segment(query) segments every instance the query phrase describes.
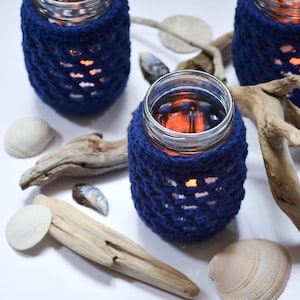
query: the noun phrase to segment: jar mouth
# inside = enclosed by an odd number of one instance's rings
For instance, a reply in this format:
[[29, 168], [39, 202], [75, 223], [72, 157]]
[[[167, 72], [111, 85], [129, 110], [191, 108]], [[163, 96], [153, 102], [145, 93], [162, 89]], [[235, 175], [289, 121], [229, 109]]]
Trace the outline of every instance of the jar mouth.
[[[231, 130], [234, 116], [234, 106], [229, 89], [216, 77], [205, 72], [193, 70], [183, 70], [169, 73], [161, 77], [151, 85], [146, 94], [143, 103], [143, 126], [153, 142], [160, 147], [166, 148], [170, 150], [184, 154], [191, 154], [203, 152], [214, 147], [224, 141]], [[155, 105], [161, 98], [183, 90], [187, 90], [201, 95], [205, 95], [219, 102], [224, 109], [225, 115], [221, 122], [209, 129], [201, 132], [197, 132], [185, 133], [169, 129], [162, 125], [154, 118], [153, 114]]]
[[298, 0], [289, 1], [271, 0], [254, 0], [254, 4], [255, 4], [257, 8], [263, 11], [275, 20], [280, 22], [283, 23], [293, 23], [295, 24], [300, 23], [300, 1]]
[[55, 23], [59, 25], [71, 26], [75, 25], [79, 25], [95, 19], [100, 15], [104, 13], [110, 6], [113, 0], [68, 0], [70, 1], [62, 0], [32, 0], [34, 5], [40, 14], [48, 18], [51, 23]]

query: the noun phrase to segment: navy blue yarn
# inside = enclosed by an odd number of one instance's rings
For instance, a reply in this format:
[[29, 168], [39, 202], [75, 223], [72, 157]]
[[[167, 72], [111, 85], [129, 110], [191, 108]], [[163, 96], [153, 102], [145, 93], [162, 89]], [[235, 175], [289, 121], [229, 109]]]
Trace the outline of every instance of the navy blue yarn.
[[[193, 242], [202, 240], [214, 234], [226, 226], [238, 212], [245, 193], [243, 185], [246, 178], [247, 171], [245, 161], [247, 154], [246, 130], [240, 112], [236, 109], [233, 128], [227, 140], [216, 148], [195, 156], [171, 156], [161, 151], [150, 142], [144, 131], [142, 120], [142, 105], [140, 105], [133, 118], [130, 125], [128, 135], [129, 174], [133, 201], [138, 214], [144, 223], [154, 232], [166, 240], [181, 242]], [[198, 187], [185, 188], [185, 182], [189, 179], [197, 179]], [[218, 177], [216, 182], [209, 183], [205, 182], [205, 178]], [[174, 194], [187, 196], [185, 198], [173, 197]], [[203, 194], [197, 194], [198, 198], [194, 196], [197, 192]]]
[[[300, 57], [300, 25], [294, 24], [284, 24], [275, 21], [266, 15], [256, 7], [252, 0], [238, 0], [235, 15], [234, 30], [234, 34], [232, 46], [233, 62], [238, 79], [241, 85], [250, 85], [269, 81], [275, 79], [282, 78], [290, 73], [299, 74], [300, 69], [300, 65], [294, 65], [289, 62], [290, 58], [295, 57]], [[300, 95], [299, 90], [296, 90], [292, 97], [293, 102], [298, 105], [300, 104]], [[286, 45], [291, 46], [291, 51], [285, 52], [281, 51], [281, 47]], [[282, 64], [278, 64], [281, 60]]]
[[[22, 44], [26, 68], [28, 73], [30, 83], [42, 101], [61, 113], [81, 116], [93, 114], [103, 111], [117, 100], [126, 86], [130, 70], [129, 9], [127, 0], [113, 0], [111, 6], [105, 13], [95, 20], [82, 25], [70, 26], [61, 26], [51, 23], [37, 12], [31, 0], [23, 0], [21, 11], [21, 25], [23, 36]], [[94, 65], [86, 67], [80, 64], [80, 60], [94, 60]], [[69, 74], [83, 74], [85, 78], [74, 78]], [[82, 82], [94, 83], [95, 86], [80, 86]], [[94, 75], [89, 70], [103, 70]], [[73, 56], [69, 53], [73, 49]]]

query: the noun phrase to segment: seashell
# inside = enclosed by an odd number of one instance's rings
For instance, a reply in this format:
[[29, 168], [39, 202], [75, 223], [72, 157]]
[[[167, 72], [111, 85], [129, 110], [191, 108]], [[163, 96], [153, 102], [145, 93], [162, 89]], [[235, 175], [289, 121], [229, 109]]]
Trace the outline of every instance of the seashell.
[[[198, 18], [192, 16], [182, 15], [175, 15], [169, 17], [162, 21], [162, 25], [163, 25], [171, 31], [182, 37], [190, 41], [196, 41], [203, 44], [209, 44], [212, 40], [212, 30], [210, 25], [204, 21]], [[163, 31], [159, 31], [159, 36], [160, 40], [165, 47], [179, 53], [189, 53], [199, 51], [199, 49], [192, 46], [172, 35]]]
[[164, 75], [168, 73], [169, 73], [169, 68], [157, 57], [152, 54], [147, 52], [142, 52], [144, 53], [140, 53], [140, 65], [144, 78], [151, 84], [159, 78]]
[[209, 276], [214, 280], [220, 297], [224, 300], [250, 300], [254, 299], [267, 300], [273, 300], [278, 298], [285, 288], [290, 275], [291, 267], [291, 260], [286, 250], [280, 245], [272, 241], [261, 239], [250, 239], [239, 241], [228, 246], [215, 255], [209, 263]]
[[5, 134], [4, 139], [4, 146], [6, 153], [14, 157], [21, 158], [25, 158], [34, 156], [42, 152], [54, 137], [54, 130], [44, 121], [38, 118], [32, 117], [23, 118], [16, 121], [9, 127]]
[[109, 215], [108, 214], [109, 207], [108, 202], [106, 198], [103, 194], [100, 189], [94, 186], [88, 184], [82, 183], [75, 185], [72, 190], [72, 195], [74, 200], [78, 203], [84, 206], [96, 209], [99, 212], [105, 216]]

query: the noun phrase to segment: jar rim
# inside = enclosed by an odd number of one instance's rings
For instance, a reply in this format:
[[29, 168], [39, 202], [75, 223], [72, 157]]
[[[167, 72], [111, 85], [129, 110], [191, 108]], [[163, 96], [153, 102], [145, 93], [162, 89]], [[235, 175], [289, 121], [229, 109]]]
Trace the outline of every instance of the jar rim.
[[91, 21], [98, 17], [99, 15], [104, 14], [111, 5], [114, 0], [74, 0], [70, 1], [58, 0], [32, 0], [34, 5], [39, 13], [43, 16], [48, 18], [51, 23], [56, 23], [59, 25], [64, 25], [68, 26], [75, 25], [79, 25], [84, 23], [88, 21]]
[[[143, 120], [144, 126], [156, 143], [171, 150], [177, 150], [178, 143], [182, 143], [183, 148], [177, 151], [182, 153], [189, 152], [201, 152], [211, 148], [212, 144], [211, 142], [212, 136], [217, 136], [217, 142], [213, 143], [214, 146], [219, 143], [230, 130], [232, 126], [231, 124], [234, 117], [234, 104], [229, 90], [223, 82], [213, 75], [199, 70], [178, 70], [164, 75], [155, 81], [150, 87], [146, 93], [143, 103], [144, 121]], [[153, 103], [150, 103], [150, 98], [151, 94], [155, 89], [166, 81], [176, 79], [176, 78], [187, 79], [185, 80], [191, 79], [198, 80], [201, 82], [209, 81], [217, 86], [224, 94], [224, 98], [228, 100], [222, 104], [225, 110], [226, 114], [220, 123], [213, 127], [202, 132], [184, 133], [172, 130], [161, 125], [152, 115]], [[196, 141], [201, 141], [201, 146], [199, 143], [190, 149], [185, 149], [186, 144], [190, 145], [189, 141], [192, 139]], [[156, 134], [163, 133], [166, 140], [157, 139]], [[167, 145], [169, 141], [171, 144]], [[171, 146], [174, 144], [176, 147]]]

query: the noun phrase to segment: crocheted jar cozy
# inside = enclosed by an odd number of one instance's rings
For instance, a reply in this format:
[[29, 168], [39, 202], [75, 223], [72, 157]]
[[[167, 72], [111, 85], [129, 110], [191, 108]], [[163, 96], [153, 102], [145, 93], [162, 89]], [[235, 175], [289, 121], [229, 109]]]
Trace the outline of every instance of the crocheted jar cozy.
[[[236, 109], [232, 131], [226, 141], [217, 147], [199, 155], [189, 156], [173, 156], [159, 150], [149, 139], [144, 130], [142, 122], [142, 105], [140, 105], [131, 122], [128, 134], [128, 144], [129, 174], [133, 201], [138, 214], [145, 224], [161, 237], [171, 241], [184, 242], [195, 242], [206, 238], [214, 234], [226, 226], [238, 212], [245, 192], [243, 185], [246, 178], [246, 168], [245, 161], [247, 154], [246, 130], [240, 112]], [[186, 183], [191, 179], [197, 183], [197, 187], [187, 187]]]
[[23, 34], [23, 48], [25, 63], [31, 85], [41, 100], [59, 112], [74, 115], [89, 115], [103, 111], [118, 99], [126, 86], [130, 70], [130, 50], [129, 29], [130, 25], [127, 0], [114, 0], [108, 10], [98, 18], [85, 24], [73, 26], [60, 26], [54, 23], [50, 23], [46, 18], [38, 13], [31, 0], [23, 0], [21, 11], [21, 26]]
[[[235, 16], [233, 44], [232, 44], [233, 64], [235, 68], [237, 76], [241, 85], [248, 85], [255, 84], [281, 78], [292, 73], [299, 74], [300, 68], [300, 63], [292, 64], [293, 58], [300, 58], [300, 24], [285, 24], [277, 22], [272, 19], [257, 8], [252, 0], [238, 0]], [[300, 106], [300, 93], [298, 88], [292, 95], [292, 100], [296, 105]]]

